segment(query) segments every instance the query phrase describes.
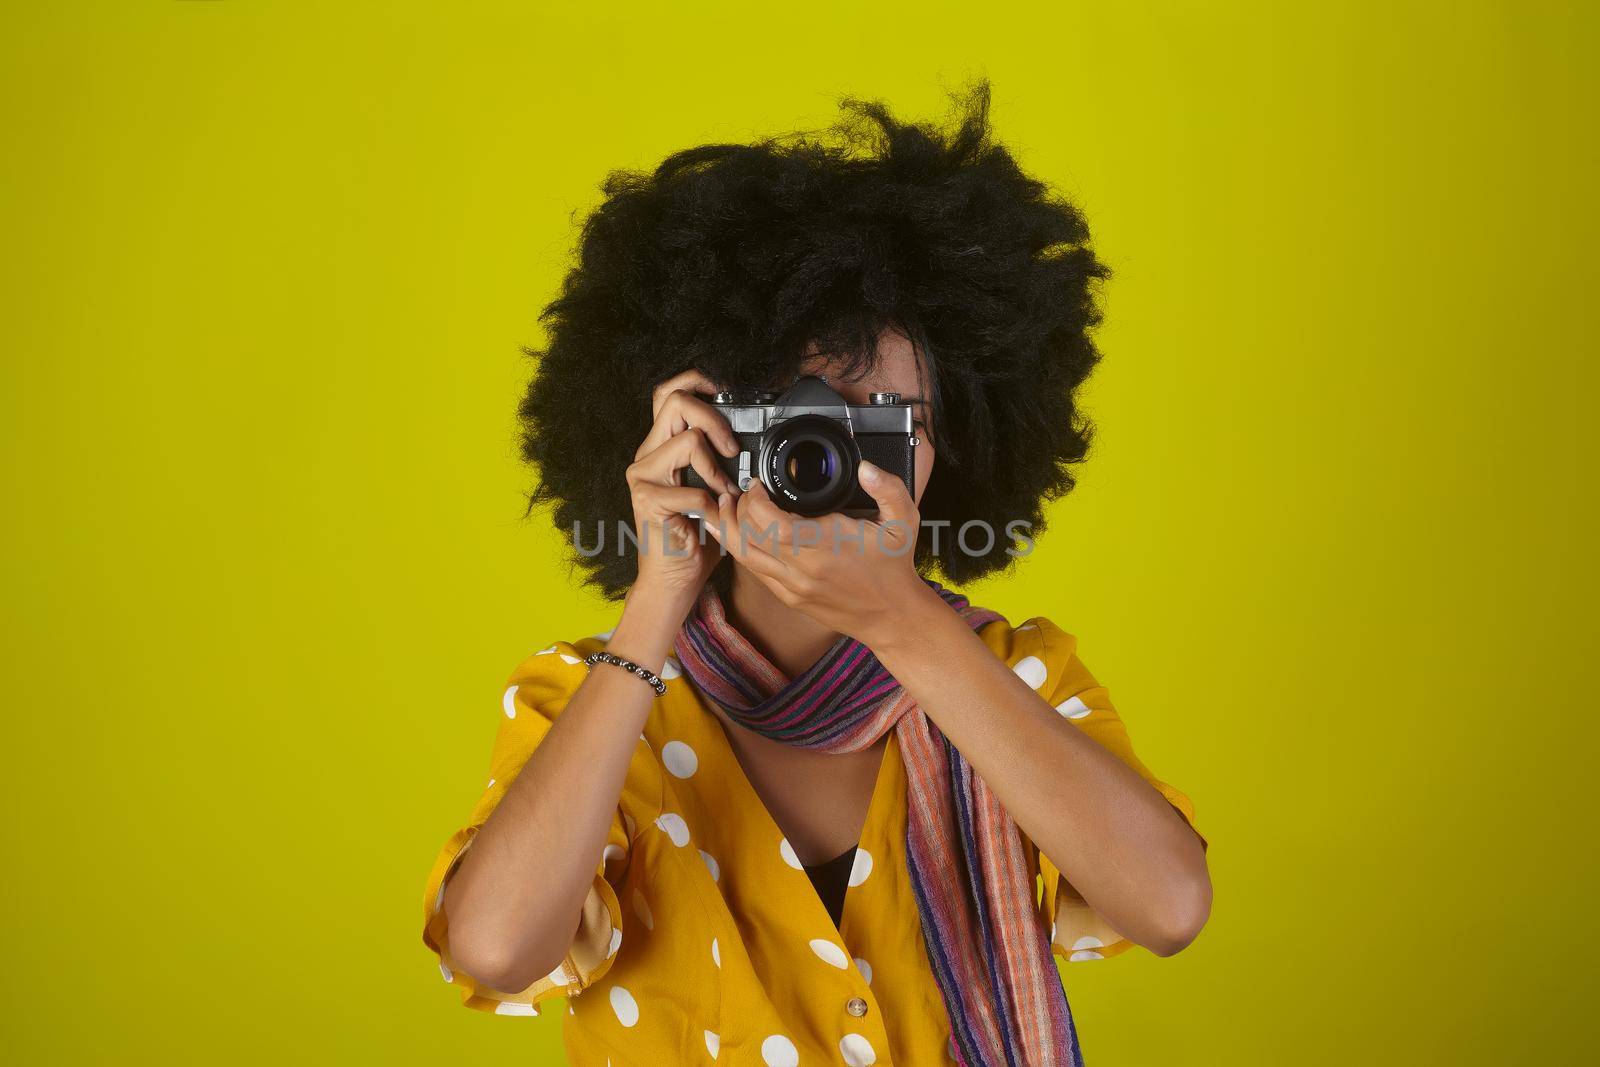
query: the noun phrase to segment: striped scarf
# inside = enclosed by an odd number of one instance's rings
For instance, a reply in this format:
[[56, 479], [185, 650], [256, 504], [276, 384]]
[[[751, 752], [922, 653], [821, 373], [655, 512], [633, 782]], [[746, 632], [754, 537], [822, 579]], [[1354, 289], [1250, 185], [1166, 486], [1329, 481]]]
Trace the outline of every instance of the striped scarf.
[[[867, 749], [893, 727], [908, 775], [906, 859], [931, 967], [948, 1011], [953, 1051], [962, 1067], [1081, 1067], [1082, 1060], [1067, 999], [1036, 909], [1035, 885], [1015, 825], [996, 796], [865, 645], [844, 635], [814, 664], [791, 682], [729, 623], [719, 596], [708, 582], [675, 642], [678, 656], [695, 687], [741, 725], [784, 743], [841, 753]], [[970, 604], [965, 597], [928, 579], [929, 585], [975, 630], [1004, 616]]]

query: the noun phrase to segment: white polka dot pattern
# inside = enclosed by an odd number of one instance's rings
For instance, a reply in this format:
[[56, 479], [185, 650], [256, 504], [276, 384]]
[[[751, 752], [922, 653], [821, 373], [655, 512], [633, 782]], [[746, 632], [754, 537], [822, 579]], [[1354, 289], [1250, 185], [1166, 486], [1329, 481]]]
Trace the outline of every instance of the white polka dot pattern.
[[1013, 668], [1014, 672], [1033, 689], [1038, 690], [1047, 680], [1048, 674], [1046, 666], [1038, 657], [1030, 655], [1020, 660]]
[[640, 1016], [638, 1004], [632, 994], [625, 987], [618, 985], [611, 988], [609, 995], [609, 999], [612, 1009], [621, 1025], [630, 1028], [638, 1023]]
[[682, 817], [674, 813], [664, 813], [655, 820], [655, 825], [667, 834], [675, 846], [683, 847], [689, 843], [689, 832], [686, 824]]
[[871, 874], [874, 865], [873, 856], [863, 848], [858, 848], [854, 860], [848, 882], [849, 887], [856, 887], [862, 885]]
[[1056, 710], [1065, 717], [1071, 719], [1080, 719], [1090, 714], [1092, 709], [1088, 707], [1080, 697], [1074, 696], [1056, 706]]
[[763, 1061], [766, 1067], [798, 1067], [799, 1061], [798, 1050], [790, 1039], [782, 1035], [771, 1035], [764, 1040], [761, 1047]]
[[849, 967], [849, 956], [838, 946], [827, 939], [813, 939], [809, 943], [812, 950], [820, 959], [836, 968], [843, 970]]
[[842, 1038], [839, 1044], [840, 1051], [845, 1063], [852, 1067], [868, 1067], [876, 1062], [875, 1050], [864, 1036], [857, 1033], [849, 1033]]
[[694, 775], [698, 767], [698, 757], [694, 750], [686, 743], [678, 740], [672, 740], [663, 745], [660, 753], [663, 764], [669, 772], [679, 779], [687, 779]]
[[[926, 961], [921, 945], [900, 936], [895, 905], [907, 888], [903, 856], [877, 861], [900, 838], [882, 835], [882, 819], [864, 826], [846, 872], [855, 917], [843, 935], [815, 911], [815, 896], [795, 847], [754, 800], [744, 780], [724, 773], [734, 755], [713, 717], [705, 713], [675, 651], [657, 667], [673, 688], [652, 710], [628, 756], [628, 780], [597, 863], [615, 923], [586, 904], [585, 959], [601, 959], [593, 974], [573, 971], [574, 957], [538, 981], [536, 994], [495, 992], [453, 972], [446, 950], [436, 962], [442, 979], [474, 1009], [537, 1017], [546, 996], [568, 1006], [569, 1037], [584, 1044], [584, 1063], [679, 1062], [720, 1067], [722, 1033], [704, 1028], [725, 1018], [714, 1006], [730, 997], [761, 997], [758, 976], [768, 964], [783, 964], [796, 979], [783, 1014], [752, 1006], [747, 1027], [729, 1035], [729, 1062], [766, 1067], [877, 1065], [884, 1016], [913, 1028], [904, 987], [893, 974]], [[478, 804], [487, 809], [503, 798], [516, 769], [539, 740], [587, 671], [567, 668], [590, 650], [605, 647], [613, 634], [604, 633], [576, 642], [557, 641], [501, 686], [504, 723]], [[1066, 718], [1129, 762], [1117, 712], [1073, 661], [1073, 642], [1042, 617], [1013, 629], [1001, 662]], [[1063, 903], [1059, 926], [1047, 921], [1050, 950], [1076, 963], [1109, 958], [1125, 945], [1079, 902]], [[891, 758], [884, 765], [901, 789], [878, 788], [875, 815], [896, 818], [902, 813], [882, 798], [903, 796], [906, 767]], [[934, 1022], [914, 1039], [930, 1063], [945, 1063], [946, 1030]], [[442, 877], [430, 889], [436, 935], [443, 926]], [[574, 1008], [588, 984], [605, 989], [585, 1011], [579, 1020]], [[1036, 868], [1028, 876], [1043, 891], [1064, 876]], [[752, 925], [730, 922], [725, 907], [750, 908]], [[734, 936], [732, 964], [721, 962], [721, 932]], [[709, 974], [693, 957], [709, 948], [713, 969]], [[861, 997], [882, 1001], [857, 1018]], [[704, 1054], [693, 1050], [694, 1028], [701, 1028]], [[455, 852], [471, 842], [469, 834], [450, 843]], [[762, 945], [743, 940], [753, 929], [761, 932]], [[876, 986], [875, 966], [885, 968], [885, 986]], [[448, 877], [453, 851], [439, 864]], [[619, 956], [625, 933], [631, 954]], [[694, 855], [711, 879], [701, 880]]]

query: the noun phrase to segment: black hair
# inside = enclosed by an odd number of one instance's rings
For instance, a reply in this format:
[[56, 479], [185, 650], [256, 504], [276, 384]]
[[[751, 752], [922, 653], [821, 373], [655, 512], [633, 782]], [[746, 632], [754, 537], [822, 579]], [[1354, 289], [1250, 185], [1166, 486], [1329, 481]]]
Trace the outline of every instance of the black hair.
[[[846, 98], [835, 126], [739, 144], [709, 144], [676, 152], [650, 171], [613, 171], [603, 182], [604, 201], [584, 221], [575, 265], [541, 316], [549, 337], [545, 349], [523, 348], [536, 367], [519, 408], [522, 455], [538, 472], [525, 515], [546, 504], [569, 539], [578, 523], [591, 550], [601, 523], [608, 539], [599, 555], [573, 554], [574, 565], [610, 599], [620, 598], [636, 576], [635, 549], [618, 554], [615, 533], [633, 514], [624, 473], [651, 424], [651, 393], [658, 383], [691, 366], [715, 381], [762, 385], [794, 379], [812, 341], [848, 375], [871, 369], [880, 332], [894, 326], [915, 344], [929, 369], [937, 459], [919, 507], [924, 520], [948, 520], [936, 555], [925, 530], [914, 553], [919, 570], [960, 583], [1002, 570], [1014, 561], [1004, 526], [1017, 519], [1042, 532], [1044, 503], [1071, 491], [1090, 442], [1091, 424], [1077, 405], [1076, 392], [1100, 358], [1090, 333], [1100, 320], [1097, 288], [1110, 273], [1091, 251], [1087, 224], [1077, 208], [1026, 173], [989, 132], [989, 84], [981, 81], [957, 95], [951, 128], [899, 122], [883, 103]], [[954, 532], [977, 519], [997, 532], [991, 552], [973, 556], [957, 545]]]

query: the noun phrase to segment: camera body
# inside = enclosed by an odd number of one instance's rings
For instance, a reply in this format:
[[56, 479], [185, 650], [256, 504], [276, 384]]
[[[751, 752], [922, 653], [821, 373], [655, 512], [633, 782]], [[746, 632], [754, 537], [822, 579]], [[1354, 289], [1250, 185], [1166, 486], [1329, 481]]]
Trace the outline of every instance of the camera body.
[[[760, 392], [751, 403], [738, 403], [732, 393], [718, 393], [712, 404], [727, 418], [741, 448], [735, 457], [716, 456], [722, 470], [744, 491], [759, 478], [776, 504], [787, 511], [807, 517], [839, 512], [852, 517], [873, 517], [879, 511], [875, 500], [858, 484], [857, 469], [864, 458], [903, 482], [912, 495], [915, 441], [911, 408], [895, 393], [873, 393], [867, 405], [850, 404], [819, 377], [805, 376], [781, 394]], [[683, 469], [684, 485], [708, 488], [692, 467]]]

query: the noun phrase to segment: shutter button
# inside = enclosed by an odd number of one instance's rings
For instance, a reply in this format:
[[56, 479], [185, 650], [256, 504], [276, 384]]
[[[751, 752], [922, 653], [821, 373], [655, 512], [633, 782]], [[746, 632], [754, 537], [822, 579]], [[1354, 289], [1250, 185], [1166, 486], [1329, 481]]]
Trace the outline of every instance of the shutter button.
[[864, 999], [858, 997], [854, 997], [849, 1000], [846, 1005], [846, 1010], [851, 1016], [859, 1018], [865, 1016], [869, 1007]]

